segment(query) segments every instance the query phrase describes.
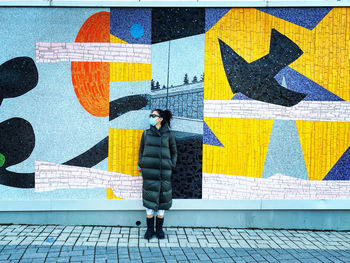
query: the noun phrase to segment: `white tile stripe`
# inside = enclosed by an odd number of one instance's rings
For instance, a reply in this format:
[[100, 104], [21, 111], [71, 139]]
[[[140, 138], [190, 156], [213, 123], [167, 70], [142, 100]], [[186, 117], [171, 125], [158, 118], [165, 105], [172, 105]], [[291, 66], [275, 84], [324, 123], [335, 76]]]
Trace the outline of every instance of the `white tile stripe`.
[[112, 43], [64, 43], [42, 42], [36, 42], [36, 61], [39, 62], [53, 63], [65, 61], [98, 62], [119, 62], [142, 63], [151, 64], [151, 45], [143, 44], [134, 44]]
[[[350, 199], [350, 181], [320, 181], [304, 180], [287, 176], [281, 174], [277, 174], [268, 178], [258, 178], [219, 174], [203, 173], [202, 180], [202, 199], [236, 199], [243, 200], [300, 199]], [[120, 173], [105, 171], [96, 169], [64, 165], [47, 162], [35, 161], [35, 192], [42, 192], [60, 189], [83, 188], [108, 187], [112, 188], [115, 195], [127, 199], [142, 199], [142, 176], [132, 176]]]
[[257, 178], [231, 175], [219, 174], [203, 173], [202, 184], [202, 199], [229, 199], [252, 200], [291, 199], [295, 200], [306, 199], [350, 199], [350, 181], [331, 180], [327, 181], [304, 180], [279, 174], [273, 176], [268, 178]]
[[323, 121], [340, 122], [350, 122], [350, 101], [303, 101], [292, 107], [286, 107], [257, 101], [243, 100], [204, 100], [204, 117], [235, 118], [266, 119], [295, 120]]
[[83, 167], [71, 166], [39, 161], [35, 161], [35, 192], [41, 192], [50, 191], [58, 189], [85, 188], [96, 188], [94, 187], [112, 188], [115, 195], [126, 199], [142, 199], [142, 176], [132, 176], [125, 174]]

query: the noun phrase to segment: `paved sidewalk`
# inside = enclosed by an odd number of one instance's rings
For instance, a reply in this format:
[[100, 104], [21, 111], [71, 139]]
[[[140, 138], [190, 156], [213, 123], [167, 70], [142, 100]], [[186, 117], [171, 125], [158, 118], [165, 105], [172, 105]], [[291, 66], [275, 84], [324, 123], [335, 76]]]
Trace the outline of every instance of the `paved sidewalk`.
[[0, 225], [0, 262], [144, 262], [263, 262], [350, 262], [350, 232], [322, 231], [267, 230], [232, 229], [222, 228], [165, 228], [167, 239], [159, 240], [155, 237], [149, 241], [142, 239], [146, 228], [130, 227], [73, 226], [47, 225]]

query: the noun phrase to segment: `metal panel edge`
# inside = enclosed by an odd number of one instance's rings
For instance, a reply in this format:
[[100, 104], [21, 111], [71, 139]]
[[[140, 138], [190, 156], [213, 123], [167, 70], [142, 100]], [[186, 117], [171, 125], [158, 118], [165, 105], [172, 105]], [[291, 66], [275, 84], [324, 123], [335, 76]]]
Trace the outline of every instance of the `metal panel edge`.
[[[350, 210], [350, 200], [218, 200], [186, 199], [174, 199], [171, 210], [209, 210], [264, 210]], [[138, 211], [144, 209], [140, 200], [47, 200], [39, 201], [35, 200], [31, 201], [4, 201], [0, 201], [0, 211], [85, 211], [118, 211], [133, 210]]]
[[331, 7], [350, 6], [350, 0], [315, 1], [311, 0], [307, 1], [294, 0], [294, 1], [271, 0], [249, 1], [212, 1], [198, 0], [178, 1], [172, 0], [168, 1], [144, 0], [122, 0], [118, 1], [104, 0], [100, 1], [92, 0], [81, 0], [83, 1], [75, 0], [33, 0], [29, 1], [19, 0], [14, 1], [4, 0], [0, 0], [0, 6], [16, 7], [27, 6], [27, 7], [31, 6], [68, 7]]

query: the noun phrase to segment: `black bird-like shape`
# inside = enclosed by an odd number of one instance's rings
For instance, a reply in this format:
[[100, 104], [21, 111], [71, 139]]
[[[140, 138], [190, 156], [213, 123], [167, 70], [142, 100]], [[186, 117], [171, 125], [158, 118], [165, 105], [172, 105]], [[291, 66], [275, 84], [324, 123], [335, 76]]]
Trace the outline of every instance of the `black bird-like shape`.
[[271, 34], [270, 49], [269, 54], [255, 61], [249, 63], [240, 56], [230, 47], [220, 39], [219, 40], [220, 49], [224, 68], [230, 86], [233, 93], [237, 93], [240, 92], [250, 98], [265, 102], [289, 107], [295, 105], [305, 98], [306, 94], [301, 93], [290, 90], [280, 85], [273, 77], [282, 69], [294, 61], [303, 54], [303, 51], [291, 40], [274, 29], [272, 29]]

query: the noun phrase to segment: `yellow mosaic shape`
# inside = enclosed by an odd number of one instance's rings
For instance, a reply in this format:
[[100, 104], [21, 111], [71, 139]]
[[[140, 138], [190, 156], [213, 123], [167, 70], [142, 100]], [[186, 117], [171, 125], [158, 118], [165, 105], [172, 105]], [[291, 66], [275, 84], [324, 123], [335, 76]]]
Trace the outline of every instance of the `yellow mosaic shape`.
[[110, 35], [110, 43], [122, 43], [127, 44], [127, 42], [123, 40], [122, 39], [115, 36], [111, 34]]
[[206, 117], [203, 119], [224, 146], [224, 147], [208, 145], [203, 144], [203, 172], [208, 173], [226, 174], [253, 177], [261, 177], [263, 170], [265, 158], [267, 151], [273, 120], [253, 119], [214, 118]]
[[299, 137], [304, 157], [306, 167], [310, 180], [322, 180], [336, 163], [350, 145], [350, 123], [338, 122], [327, 122], [305, 121], [296, 121]]
[[291, 65], [291, 67], [302, 74], [338, 96], [346, 101], [350, 101], [350, 8], [333, 8], [328, 14], [309, 34], [305, 34], [303, 40], [302, 35], [298, 35], [299, 32], [291, 39], [303, 49], [304, 54]]
[[142, 81], [151, 80], [151, 64], [139, 63], [121, 63], [111, 62], [110, 65], [110, 81]]
[[[130, 63], [114, 62], [110, 62], [110, 81], [140, 81], [151, 80], [151, 64], [141, 63]], [[110, 35], [110, 42], [113, 43], [127, 43], [127, 42], [113, 35]]]
[[[140, 144], [141, 136], [144, 130], [124, 129], [114, 129], [110, 128], [109, 131], [109, 139], [108, 166], [109, 171], [117, 172], [134, 176], [140, 176], [137, 166], [139, 148]], [[122, 199], [114, 195], [112, 189], [107, 188], [107, 199]]]
[[319, 24], [312, 30], [307, 29], [253, 8], [233, 8], [210, 29], [205, 35], [205, 67], [204, 100], [220, 100], [231, 99], [233, 95], [226, 78], [222, 63], [218, 39], [219, 38], [225, 42], [249, 63], [269, 53], [270, 37], [272, 27], [294, 41], [305, 53], [289, 66], [333, 93], [345, 100], [350, 100], [350, 20], [350, 8], [333, 8]]

